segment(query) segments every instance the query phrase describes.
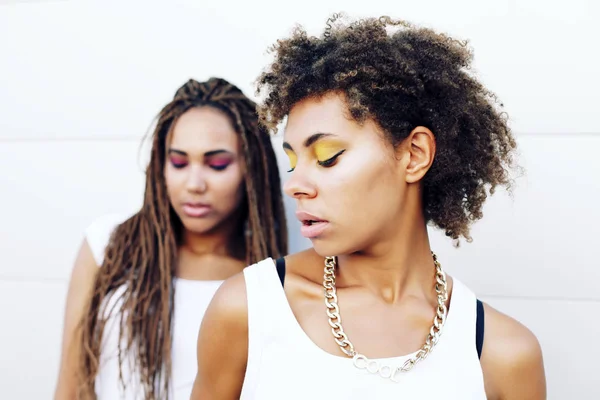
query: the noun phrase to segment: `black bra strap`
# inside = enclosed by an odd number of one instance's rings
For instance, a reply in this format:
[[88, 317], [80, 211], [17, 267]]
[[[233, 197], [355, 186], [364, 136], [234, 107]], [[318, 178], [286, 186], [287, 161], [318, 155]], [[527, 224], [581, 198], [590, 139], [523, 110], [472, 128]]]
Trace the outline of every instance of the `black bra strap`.
[[285, 276], [286, 271], [285, 258], [281, 257], [276, 260], [276, 267], [277, 271], [282, 287], [284, 286]]
[[476, 329], [476, 345], [478, 356], [480, 359], [481, 357], [484, 340], [485, 318], [483, 303], [477, 298], [477, 306]]

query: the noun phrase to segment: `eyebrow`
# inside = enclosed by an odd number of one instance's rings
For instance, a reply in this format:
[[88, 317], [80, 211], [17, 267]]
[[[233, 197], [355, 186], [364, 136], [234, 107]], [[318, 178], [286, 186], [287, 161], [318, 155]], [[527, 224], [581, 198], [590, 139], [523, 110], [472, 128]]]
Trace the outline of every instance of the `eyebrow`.
[[[325, 133], [319, 132], [310, 136], [304, 141], [303, 145], [307, 148], [311, 146], [318, 141], [326, 137], [333, 136], [337, 136], [331, 133]], [[283, 142], [283, 148], [286, 149], [293, 150], [292, 146], [287, 142]]]
[[[204, 157], [209, 157], [221, 154], [228, 154], [233, 155], [233, 153], [227, 150], [223, 149], [219, 149], [217, 150], [209, 151], [204, 153]], [[171, 148], [169, 148], [168, 153], [173, 153], [184, 156], [188, 156], [189, 155], [185, 152], [177, 149]]]

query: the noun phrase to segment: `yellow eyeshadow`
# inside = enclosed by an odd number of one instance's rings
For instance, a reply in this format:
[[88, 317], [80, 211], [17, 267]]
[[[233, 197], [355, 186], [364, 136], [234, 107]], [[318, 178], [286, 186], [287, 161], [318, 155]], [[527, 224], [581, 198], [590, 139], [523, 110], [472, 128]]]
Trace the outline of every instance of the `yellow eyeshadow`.
[[297, 156], [292, 150], [288, 149], [284, 149], [285, 152], [289, 159], [290, 164], [290, 168], [293, 169], [296, 167], [297, 161]]
[[322, 162], [327, 160], [331, 158], [344, 149], [339, 143], [328, 141], [320, 141], [319, 143], [315, 144], [314, 148], [314, 152], [317, 159]]

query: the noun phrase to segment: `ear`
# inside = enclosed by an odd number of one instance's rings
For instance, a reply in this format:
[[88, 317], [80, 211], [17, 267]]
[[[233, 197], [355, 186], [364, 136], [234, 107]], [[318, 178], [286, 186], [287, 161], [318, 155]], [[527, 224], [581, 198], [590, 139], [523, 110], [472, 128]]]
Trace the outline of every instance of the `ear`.
[[405, 178], [407, 183], [414, 183], [419, 181], [423, 178], [430, 168], [434, 159], [436, 151], [436, 146], [435, 137], [431, 130], [422, 126], [418, 126], [412, 130], [408, 137], [402, 142], [401, 147], [405, 157], [407, 157], [407, 163], [405, 163]]

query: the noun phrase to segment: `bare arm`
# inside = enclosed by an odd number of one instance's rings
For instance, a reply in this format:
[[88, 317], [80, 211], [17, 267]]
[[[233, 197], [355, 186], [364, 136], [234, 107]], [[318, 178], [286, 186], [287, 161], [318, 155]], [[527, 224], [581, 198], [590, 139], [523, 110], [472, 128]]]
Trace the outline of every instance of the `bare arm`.
[[246, 368], [248, 351], [248, 319], [245, 280], [242, 272], [225, 281], [216, 293], [209, 306], [203, 319], [198, 337], [197, 352], [198, 370], [192, 393], [191, 400], [237, 400], [240, 396]]
[[542, 352], [539, 342], [533, 333], [519, 322], [485, 304], [485, 337], [481, 360], [484, 376], [487, 397], [491, 400], [546, 400], [546, 383]]
[[98, 269], [87, 241], [84, 241], [79, 250], [71, 275], [67, 297], [63, 327], [62, 346], [62, 350], [59, 375], [54, 398], [56, 400], [70, 400], [76, 398], [76, 377], [77, 365], [80, 352], [80, 348], [79, 343], [75, 340], [76, 329], [82, 317], [87, 299], [91, 294], [93, 287], [95, 275]]

